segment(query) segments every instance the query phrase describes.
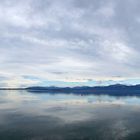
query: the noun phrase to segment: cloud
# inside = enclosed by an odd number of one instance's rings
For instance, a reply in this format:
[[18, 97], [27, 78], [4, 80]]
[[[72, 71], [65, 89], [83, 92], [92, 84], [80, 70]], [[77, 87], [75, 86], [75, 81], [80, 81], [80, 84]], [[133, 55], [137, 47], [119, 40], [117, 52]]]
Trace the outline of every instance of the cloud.
[[[70, 0], [65, 1], [59, 0], [30, 0], [26, 1], [20, 0], [21, 1], [13, 0], [1, 1], [0, 8], [0, 65], [0, 71], [1, 75], [9, 79], [5, 81], [1, 80], [1, 83], [7, 83], [8, 86], [13, 83], [19, 86], [23, 85], [38, 84], [45, 80], [57, 82], [55, 81], [70, 82], [78, 82], [87, 81], [89, 84], [89, 79], [93, 79], [93, 81], [113, 80], [119, 76], [124, 79], [136, 79], [140, 77], [140, 65], [138, 61], [140, 58], [139, 54], [140, 50], [139, 45], [139, 6], [140, 2], [136, 0], [132, 2], [132, 0], [117, 1], [113, 0], [98, 1], [94, 0], [80, 0], [82, 1]], [[22, 75], [25, 75], [38, 78], [38, 80], [32, 79], [28, 80]]]

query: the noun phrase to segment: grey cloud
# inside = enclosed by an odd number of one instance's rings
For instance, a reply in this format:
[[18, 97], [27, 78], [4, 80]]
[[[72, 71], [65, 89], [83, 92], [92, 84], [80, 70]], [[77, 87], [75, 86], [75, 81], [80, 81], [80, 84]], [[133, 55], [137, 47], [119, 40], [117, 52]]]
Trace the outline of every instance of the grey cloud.
[[69, 0], [65, 1], [61, 0], [29, 0], [25, 1], [21, 0], [20, 1], [14, 0], [6, 0], [4, 1], [0, 1], [0, 53], [1, 53], [0, 60], [0, 70], [8, 73], [14, 75], [18, 74], [19, 76], [28, 72], [35, 76], [47, 78], [53, 80], [64, 79], [67, 77], [72, 77], [76, 79], [80, 77], [83, 79], [92, 79], [116, 76], [121, 75], [121, 77], [139, 77], [140, 66], [138, 62], [140, 58], [139, 54], [140, 50], [139, 45], [139, 26], [140, 22], [139, 7], [140, 2], [137, 0], [134, 1], [130, 0], [119, 1], [111, 0], [79, 0], [81, 1], [73, 0]]

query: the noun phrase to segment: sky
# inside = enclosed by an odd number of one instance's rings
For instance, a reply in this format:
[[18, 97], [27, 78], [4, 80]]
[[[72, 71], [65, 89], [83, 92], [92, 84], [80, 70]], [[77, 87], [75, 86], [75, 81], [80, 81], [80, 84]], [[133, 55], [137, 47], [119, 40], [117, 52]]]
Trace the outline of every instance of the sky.
[[89, 86], [113, 84], [117, 83], [128, 84], [139, 84], [140, 82], [140, 18], [140, 0], [0, 0], [0, 87], [13, 87], [42, 86], [79, 86], [84, 85]]

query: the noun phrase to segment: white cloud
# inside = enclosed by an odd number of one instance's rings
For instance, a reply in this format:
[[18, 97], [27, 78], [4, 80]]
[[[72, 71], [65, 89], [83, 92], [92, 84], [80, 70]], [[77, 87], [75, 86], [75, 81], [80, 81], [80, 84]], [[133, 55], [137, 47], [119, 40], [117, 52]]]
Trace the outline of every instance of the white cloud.
[[[54, 1], [46, 0], [48, 1], [36, 0], [22, 1], [12, 0], [13, 1], [6, 0], [5, 2], [1, 2], [0, 9], [0, 64], [1, 62], [0, 68], [1, 76], [9, 77], [9, 79], [5, 81], [1, 81], [1, 83], [7, 83], [8, 86], [13, 84], [18, 86], [23, 85], [38, 84], [42, 80], [61, 81], [76, 81], [83, 82], [88, 81], [88, 79], [101, 80], [111, 79], [114, 80], [119, 76], [122, 78], [136, 78], [140, 77], [140, 72], [139, 74], [140, 67], [138, 60], [140, 59], [139, 54], [139, 29], [137, 20], [139, 16], [134, 9], [136, 9], [138, 1], [131, 6], [129, 0], [128, 4], [126, 1], [122, 2], [113, 0], [105, 0], [104, 2], [91, 0], [78, 2], [73, 0], [63, 1]], [[24, 75], [38, 77], [39, 80], [28, 80], [21, 76]], [[127, 9], [122, 13], [119, 12], [125, 7]], [[135, 14], [135, 20], [128, 20], [133, 18]], [[129, 11], [133, 11], [130, 14]], [[124, 21], [125, 17], [127, 21]]]

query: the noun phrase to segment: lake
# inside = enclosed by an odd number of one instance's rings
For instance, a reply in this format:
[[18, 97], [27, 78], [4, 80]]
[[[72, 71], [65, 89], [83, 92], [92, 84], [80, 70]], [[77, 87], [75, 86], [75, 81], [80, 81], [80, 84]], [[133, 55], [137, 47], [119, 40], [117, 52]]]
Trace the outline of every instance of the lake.
[[36, 93], [24, 91], [5, 90], [1, 90], [0, 93], [0, 140], [140, 140], [140, 97], [136, 96], [120, 96], [98, 95], [92, 95], [68, 94]]

